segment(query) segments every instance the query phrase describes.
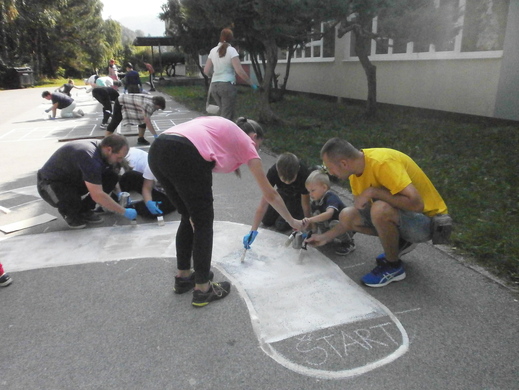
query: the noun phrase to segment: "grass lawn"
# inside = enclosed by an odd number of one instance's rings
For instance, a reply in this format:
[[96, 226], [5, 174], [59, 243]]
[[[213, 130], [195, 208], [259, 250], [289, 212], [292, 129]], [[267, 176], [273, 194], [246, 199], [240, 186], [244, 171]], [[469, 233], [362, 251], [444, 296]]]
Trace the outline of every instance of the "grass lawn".
[[[363, 119], [363, 105], [348, 104], [302, 95], [288, 95], [282, 102], [274, 103], [271, 108], [288, 123], [281, 126], [265, 126], [267, 137], [265, 145], [275, 153], [292, 152], [310, 165], [320, 164], [319, 153], [322, 146], [329, 138], [337, 136], [346, 139], [358, 148], [385, 147], [397, 149], [411, 156], [430, 178], [446, 202], [455, 224], [452, 239], [452, 245], [454, 249], [516, 287], [519, 283], [519, 123], [506, 122], [398, 107], [381, 105], [377, 119]], [[160, 87], [161, 91], [171, 95], [174, 99], [190, 108], [204, 112], [206, 93], [203, 87]], [[252, 119], [256, 118], [256, 95], [248, 88], [240, 88], [237, 109], [238, 114]], [[348, 181], [340, 184], [349, 189]]]

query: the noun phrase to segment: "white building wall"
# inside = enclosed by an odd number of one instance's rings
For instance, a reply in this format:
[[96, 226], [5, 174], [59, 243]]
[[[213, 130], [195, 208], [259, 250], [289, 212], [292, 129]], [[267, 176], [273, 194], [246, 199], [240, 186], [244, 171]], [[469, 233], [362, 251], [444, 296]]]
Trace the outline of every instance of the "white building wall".
[[[377, 102], [385, 103], [483, 116], [493, 116], [495, 104], [501, 64], [501, 58], [492, 58], [488, 59], [428, 60], [412, 61], [372, 61], [377, 68]], [[292, 63], [287, 88], [288, 90], [328, 95], [346, 98], [363, 100], [367, 99], [367, 79], [362, 67], [358, 61], [336, 61], [324, 62]], [[276, 72], [284, 76], [286, 64], [279, 63]]]
[[[403, 54], [375, 54], [373, 45], [370, 59], [377, 68], [377, 101], [383, 103], [446, 111], [464, 114], [519, 120], [519, 89], [518, 66], [516, 60], [519, 56], [517, 28], [519, 24], [519, 0], [511, 0], [504, 50], [473, 52], [461, 52], [461, 34], [457, 36], [454, 51], [436, 52], [433, 47], [427, 53], [413, 53], [412, 48]], [[350, 56], [350, 37], [348, 33], [344, 37], [335, 41], [335, 58], [297, 58], [292, 61], [287, 89], [292, 91], [312, 93], [361, 100], [367, 100], [367, 81], [366, 76], [358, 59]], [[282, 81], [286, 68], [286, 61], [279, 61], [276, 70]], [[460, 4], [465, 4], [465, 0], [460, 0]]]

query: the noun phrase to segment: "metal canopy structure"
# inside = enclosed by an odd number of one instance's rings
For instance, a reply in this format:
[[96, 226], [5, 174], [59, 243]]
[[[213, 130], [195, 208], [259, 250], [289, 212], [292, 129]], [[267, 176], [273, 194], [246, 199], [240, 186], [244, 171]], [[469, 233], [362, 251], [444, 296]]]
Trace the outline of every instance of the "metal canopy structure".
[[171, 37], [137, 37], [134, 41], [134, 46], [175, 46], [175, 38]]
[[161, 71], [161, 77], [162, 75], [162, 63], [161, 46], [175, 46], [175, 38], [171, 37], [137, 37], [134, 41], [134, 46], [150, 46], [152, 55], [152, 64], [154, 61], [154, 54], [153, 47], [157, 45], [159, 52], [159, 64]]

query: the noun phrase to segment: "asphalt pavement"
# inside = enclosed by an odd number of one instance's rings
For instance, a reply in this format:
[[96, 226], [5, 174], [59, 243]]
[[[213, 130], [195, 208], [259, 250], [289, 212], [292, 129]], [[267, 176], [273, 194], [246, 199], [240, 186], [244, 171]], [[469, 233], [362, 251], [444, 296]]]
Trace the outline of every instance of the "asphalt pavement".
[[[423, 244], [404, 257], [407, 279], [378, 289], [361, 286], [360, 277], [371, 270], [381, 248], [377, 238], [355, 235], [357, 250], [345, 258], [335, 255], [331, 249], [309, 250], [303, 263], [295, 264], [296, 252], [284, 248], [285, 235], [262, 229], [244, 263], [240, 264], [242, 236], [247, 233], [261, 194], [245, 166], [240, 180], [234, 174], [214, 175], [215, 222], [214, 272], [217, 280], [231, 279], [234, 288], [228, 298], [198, 310], [190, 306], [191, 294], [175, 295], [172, 290], [175, 271], [174, 235], [179, 219], [178, 213], [167, 215], [165, 227], [139, 218], [137, 228], [120, 216], [106, 213], [104, 223], [72, 232], [55, 210], [40, 199], [36, 191], [36, 172], [65, 139], [101, 136], [101, 106], [82, 90], [73, 96], [85, 114], [83, 118], [49, 120], [43, 112], [51, 103], [41, 98], [42, 88], [0, 91], [0, 167], [0, 205], [11, 212], [0, 212], [0, 227], [46, 215], [56, 219], [9, 233], [0, 232], [0, 261], [14, 280], [11, 286], [0, 289], [1, 308], [0, 389], [266, 389], [289, 390], [314, 389], [519, 389], [519, 295], [451, 255], [446, 248]], [[151, 118], [160, 131], [203, 114], [186, 109], [166, 95], [166, 109]], [[131, 146], [136, 146], [136, 126], [123, 127]], [[275, 162], [275, 156], [261, 152], [265, 170]], [[352, 196], [343, 189], [334, 188], [348, 204]]]

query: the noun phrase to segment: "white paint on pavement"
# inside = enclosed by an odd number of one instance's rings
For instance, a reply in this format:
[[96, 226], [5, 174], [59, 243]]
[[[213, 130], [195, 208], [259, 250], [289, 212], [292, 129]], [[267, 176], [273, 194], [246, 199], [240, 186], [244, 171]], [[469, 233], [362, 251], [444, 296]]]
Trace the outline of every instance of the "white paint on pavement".
[[[260, 233], [241, 264], [243, 250], [241, 239], [249, 230], [248, 226], [227, 222], [214, 222], [213, 265], [228, 277], [245, 301], [249, 310], [253, 327], [263, 351], [284, 366], [301, 374], [324, 378], [343, 378], [362, 374], [395, 360], [408, 350], [409, 340], [404, 328], [396, 317], [383, 305], [368, 294], [342, 272], [340, 268], [314, 248], [310, 248], [302, 264], [298, 260], [299, 251], [285, 246], [286, 236], [272, 231], [260, 229]], [[65, 231], [12, 237], [3, 241], [0, 246], [0, 257], [5, 268], [11, 272], [75, 264], [145, 258], [170, 258], [176, 256], [174, 238], [179, 222], [169, 222], [163, 228], [153, 224], [133, 226], [118, 226], [77, 231]], [[279, 350], [278, 345], [298, 339], [298, 345], [311, 339], [313, 333], [329, 329], [335, 331], [337, 327], [377, 320], [381, 323], [370, 328], [382, 328], [390, 324], [400, 337], [389, 337], [394, 344], [393, 348], [363, 360], [360, 364], [341, 368], [327, 369], [325, 364], [303, 363]], [[365, 336], [358, 328], [355, 332], [365, 340], [371, 342], [372, 336]], [[342, 342], [345, 351], [352, 345]], [[342, 330], [342, 338], [351, 337]], [[338, 349], [334, 348], [336, 353], [343, 358]]]

